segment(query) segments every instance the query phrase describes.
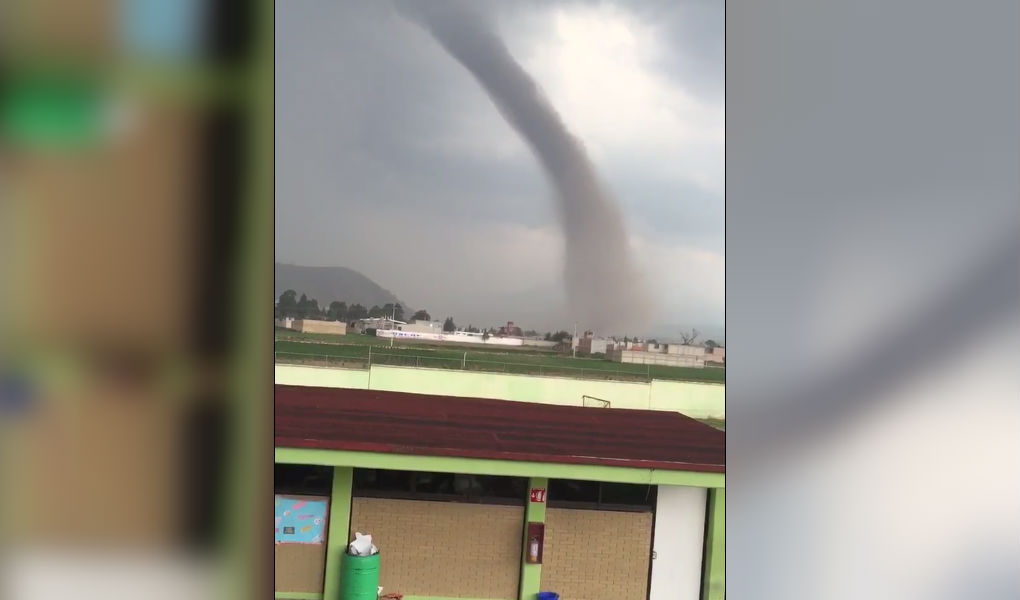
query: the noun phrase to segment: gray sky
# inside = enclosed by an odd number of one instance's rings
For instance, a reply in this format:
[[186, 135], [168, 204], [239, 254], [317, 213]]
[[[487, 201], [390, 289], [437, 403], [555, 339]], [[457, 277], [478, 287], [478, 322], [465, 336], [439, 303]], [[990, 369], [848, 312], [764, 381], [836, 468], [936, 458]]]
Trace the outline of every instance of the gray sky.
[[[494, 324], [507, 319], [542, 329], [571, 324], [563, 300], [563, 240], [549, 187], [536, 161], [475, 80], [422, 29], [402, 18], [387, 1], [289, 0], [276, 5], [276, 259], [306, 265], [345, 266], [359, 270], [416, 307], [426, 307], [436, 316], [453, 315], [459, 324]], [[522, 1], [482, 2], [515, 58], [537, 81], [572, 132], [581, 139], [625, 217], [636, 261], [657, 301], [656, 324], [722, 325], [724, 289], [724, 10], [723, 2], [546, 2]]]

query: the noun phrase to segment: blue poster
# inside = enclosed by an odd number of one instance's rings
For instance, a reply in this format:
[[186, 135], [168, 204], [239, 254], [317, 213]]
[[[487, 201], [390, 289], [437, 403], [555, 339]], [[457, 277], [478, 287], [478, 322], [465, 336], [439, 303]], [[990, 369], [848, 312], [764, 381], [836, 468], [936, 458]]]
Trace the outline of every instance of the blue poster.
[[325, 538], [325, 531], [328, 500], [275, 495], [275, 543], [322, 544]]

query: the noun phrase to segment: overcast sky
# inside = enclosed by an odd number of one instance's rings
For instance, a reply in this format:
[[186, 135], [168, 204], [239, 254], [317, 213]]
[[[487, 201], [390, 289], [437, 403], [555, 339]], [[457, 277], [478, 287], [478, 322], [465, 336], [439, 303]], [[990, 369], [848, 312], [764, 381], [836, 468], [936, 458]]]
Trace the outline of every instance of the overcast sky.
[[[436, 316], [453, 315], [459, 324], [495, 324], [509, 319], [534, 328], [569, 327], [562, 290], [562, 238], [549, 187], [534, 157], [497, 111], [477, 82], [424, 31], [401, 17], [388, 1], [289, 0], [276, 4], [276, 259], [297, 264], [350, 267], [365, 274], [416, 308], [425, 307]], [[636, 259], [658, 301], [657, 323], [721, 327], [724, 310], [724, 2], [681, 1], [563, 2], [503, 0], [482, 3], [514, 56], [538, 83], [574, 134], [581, 139], [624, 214]]]

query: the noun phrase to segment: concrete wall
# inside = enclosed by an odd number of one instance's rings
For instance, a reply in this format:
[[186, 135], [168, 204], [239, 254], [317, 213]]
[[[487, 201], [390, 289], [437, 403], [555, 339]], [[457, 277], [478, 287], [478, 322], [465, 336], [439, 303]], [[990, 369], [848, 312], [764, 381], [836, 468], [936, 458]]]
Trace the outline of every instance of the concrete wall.
[[565, 599], [575, 598], [589, 600], [646, 600], [651, 546], [652, 513], [641, 513], [547, 508], [546, 512], [545, 539], [541, 580], [541, 589], [555, 592]]
[[369, 377], [371, 373], [367, 370], [345, 369], [276, 364], [275, 369], [275, 383], [283, 385], [300, 385], [316, 387], [338, 388], [369, 389]]
[[464, 397], [479, 397], [549, 404], [562, 404], [582, 406], [582, 396], [589, 395], [610, 401], [613, 408], [648, 408], [648, 383], [618, 382], [463, 371], [373, 366], [371, 373], [371, 389]]
[[275, 544], [274, 549], [274, 573], [275, 592], [282, 592], [310, 594], [322, 593], [323, 587], [323, 571], [325, 563], [325, 545], [299, 544]]
[[701, 579], [705, 516], [707, 498], [706, 489], [680, 486], [659, 486], [654, 527], [655, 531], [653, 546], [656, 556], [652, 563], [651, 582], [649, 600], [699, 600], [701, 591]]
[[654, 380], [649, 384], [649, 403], [648, 408], [652, 410], [663, 410], [680, 412], [696, 418], [725, 418], [725, 386], [721, 384], [702, 383], [667, 380]]
[[725, 385], [665, 380], [655, 380], [650, 383], [594, 380], [487, 373], [441, 369], [429, 369], [373, 365], [370, 370], [360, 370], [277, 364], [275, 368], [275, 381], [280, 384], [379, 390], [465, 397], [476, 397], [539, 403], [583, 406], [582, 396], [587, 395], [610, 401], [612, 408], [628, 408], [675, 411], [697, 418], [725, 418]]
[[678, 344], [668, 344], [666, 348], [666, 353], [673, 355], [702, 356], [705, 354], [705, 348], [701, 346], [697, 346]]
[[386, 592], [398, 592], [413, 596], [478, 598], [516, 600], [521, 566], [524, 508], [520, 506], [502, 506], [372, 498], [353, 498], [350, 537], [356, 532], [371, 534], [380, 551], [380, 584]]
[[635, 364], [643, 364], [699, 368], [704, 367], [704, 359], [702, 355], [675, 354], [627, 350], [616, 350], [607, 354], [610, 359], [617, 362]]

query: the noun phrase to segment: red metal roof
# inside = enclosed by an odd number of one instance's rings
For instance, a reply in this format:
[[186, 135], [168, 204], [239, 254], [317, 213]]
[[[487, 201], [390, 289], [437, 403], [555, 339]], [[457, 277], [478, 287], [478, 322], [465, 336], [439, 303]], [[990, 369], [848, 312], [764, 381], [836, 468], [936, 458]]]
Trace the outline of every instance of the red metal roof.
[[434, 456], [444, 456], [713, 472], [725, 472], [725, 433], [675, 412], [561, 406], [475, 398], [465, 398], [352, 389], [275, 385], [275, 443], [276, 447], [329, 449]]

